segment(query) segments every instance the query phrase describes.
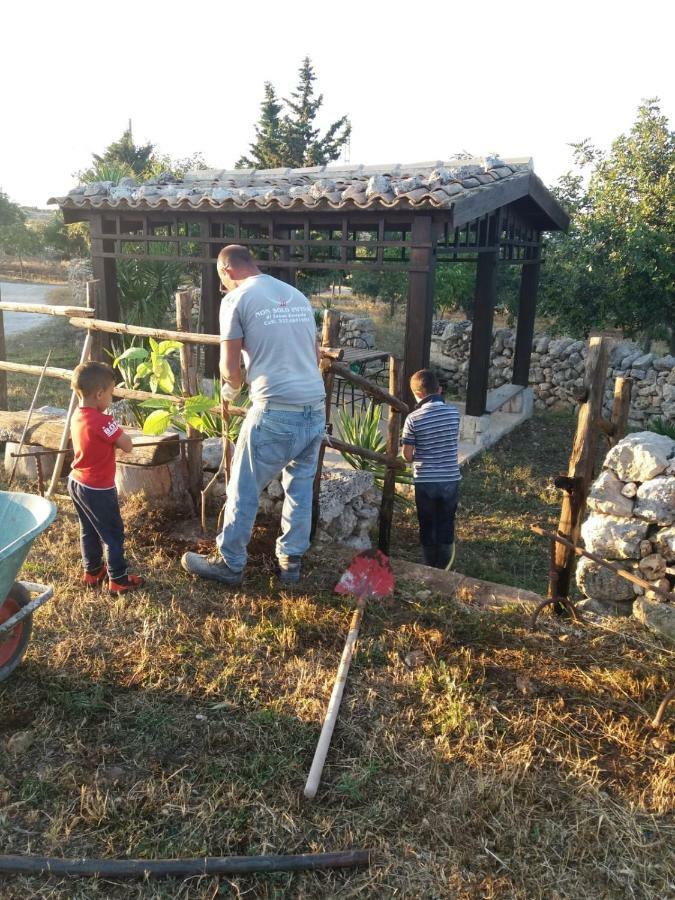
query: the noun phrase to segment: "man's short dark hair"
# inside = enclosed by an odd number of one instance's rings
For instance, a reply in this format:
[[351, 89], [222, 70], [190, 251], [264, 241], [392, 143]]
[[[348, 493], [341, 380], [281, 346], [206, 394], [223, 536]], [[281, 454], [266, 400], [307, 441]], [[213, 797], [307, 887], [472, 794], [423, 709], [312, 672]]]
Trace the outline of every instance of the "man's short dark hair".
[[410, 385], [413, 392], [427, 396], [426, 395], [437, 392], [439, 387], [439, 381], [434, 371], [430, 369], [420, 369], [411, 376]]
[[235, 268], [256, 265], [256, 262], [252, 256], [248, 248], [242, 245], [232, 244], [225, 247], [220, 251], [217, 262], [219, 267], [231, 266]]
[[116, 382], [116, 377], [112, 368], [108, 364], [92, 361], [77, 365], [74, 371], [71, 382], [71, 386], [80, 396], [89, 396], [101, 390], [104, 390]]

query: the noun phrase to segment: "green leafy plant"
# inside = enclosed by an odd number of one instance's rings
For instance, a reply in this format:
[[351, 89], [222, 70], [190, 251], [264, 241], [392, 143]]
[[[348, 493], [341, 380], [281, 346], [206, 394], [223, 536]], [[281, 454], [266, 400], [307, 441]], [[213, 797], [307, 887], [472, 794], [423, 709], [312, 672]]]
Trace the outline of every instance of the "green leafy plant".
[[[352, 416], [346, 409], [339, 410], [337, 416], [340, 433], [344, 441], [353, 445], [382, 454], [386, 454], [386, 442], [380, 430], [381, 418], [381, 406], [371, 401], [365, 410], [356, 410]], [[344, 458], [353, 468], [374, 473], [376, 483], [381, 486], [384, 478], [385, 466], [374, 461], [345, 451], [341, 451]], [[412, 477], [404, 472], [397, 470], [395, 478], [396, 483], [408, 485], [412, 484]], [[402, 502], [409, 502], [398, 494], [396, 499]]]
[[176, 376], [170, 364], [168, 357], [178, 352], [182, 346], [181, 342], [170, 340], [166, 340], [159, 342], [149, 337], [150, 351], [141, 346], [131, 346], [113, 360], [113, 368], [120, 368], [123, 364], [136, 363], [133, 389], [146, 389], [144, 382], [147, 380], [151, 392], [156, 393], [173, 394], [176, 383]]
[[[139, 405], [145, 410], [152, 410], [144, 421], [143, 430], [145, 434], [154, 435], [161, 434], [171, 426], [184, 434], [190, 426], [206, 437], [220, 437], [222, 433], [222, 417], [219, 410], [218, 382], [215, 378], [213, 383], [214, 391], [212, 395], [199, 394], [185, 399], [182, 403], [167, 400], [160, 397], [147, 399]], [[227, 423], [227, 437], [234, 444], [237, 440], [243, 420], [240, 416], [231, 416]], [[237, 402], [237, 406], [245, 408], [249, 405], [249, 399], [245, 391]]]
[[658, 416], [650, 422], [647, 429], [658, 434], [667, 436], [674, 440], [675, 440], [675, 423]]

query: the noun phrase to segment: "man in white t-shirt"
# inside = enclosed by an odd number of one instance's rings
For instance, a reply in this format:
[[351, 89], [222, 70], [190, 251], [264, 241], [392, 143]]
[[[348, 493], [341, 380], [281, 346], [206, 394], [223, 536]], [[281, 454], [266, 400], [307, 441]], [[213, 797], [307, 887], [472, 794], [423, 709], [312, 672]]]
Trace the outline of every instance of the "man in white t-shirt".
[[217, 552], [209, 557], [187, 552], [180, 561], [187, 572], [233, 586], [241, 584], [247, 559], [247, 547], [256, 517], [260, 495], [268, 483], [281, 474], [285, 497], [282, 511], [281, 530], [276, 546], [281, 582], [288, 584], [299, 582], [301, 558], [309, 546], [313, 484], [321, 442], [325, 432], [325, 391], [318, 365], [319, 355], [314, 314], [307, 298], [294, 287], [260, 271], [246, 247], [230, 244], [218, 254], [218, 274], [227, 293], [222, 300], [220, 315], [222, 397], [234, 402], [242, 386], [241, 364], [243, 359], [252, 406], [244, 421], [236, 445], [225, 509], [223, 529], [217, 538]]

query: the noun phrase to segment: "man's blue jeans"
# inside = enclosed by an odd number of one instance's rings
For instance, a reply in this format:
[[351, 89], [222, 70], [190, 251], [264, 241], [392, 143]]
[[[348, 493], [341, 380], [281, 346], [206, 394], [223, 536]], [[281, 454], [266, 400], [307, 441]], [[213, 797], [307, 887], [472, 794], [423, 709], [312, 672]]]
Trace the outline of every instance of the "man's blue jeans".
[[257, 513], [260, 495], [266, 486], [281, 473], [285, 495], [281, 523], [282, 532], [276, 543], [276, 556], [303, 556], [310, 544], [313, 481], [316, 471], [320, 446], [325, 432], [325, 410], [324, 405], [299, 407], [297, 411], [271, 409], [264, 405], [252, 407], [245, 419], [236, 445], [224, 514], [223, 530], [217, 537], [217, 546], [224, 560], [233, 571], [243, 570], [247, 560], [247, 548]]

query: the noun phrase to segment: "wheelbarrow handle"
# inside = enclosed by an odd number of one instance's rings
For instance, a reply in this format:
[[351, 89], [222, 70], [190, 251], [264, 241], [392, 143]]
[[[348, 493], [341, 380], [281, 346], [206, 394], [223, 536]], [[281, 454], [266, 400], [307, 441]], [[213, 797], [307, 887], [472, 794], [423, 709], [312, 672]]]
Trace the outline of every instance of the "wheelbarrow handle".
[[31, 593], [39, 593], [39, 595], [29, 602], [10, 618], [0, 625], [0, 634], [10, 631], [20, 622], [32, 613], [52, 597], [54, 591], [53, 586], [47, 586], [31, 582], [19, 581], [18, 583]]

